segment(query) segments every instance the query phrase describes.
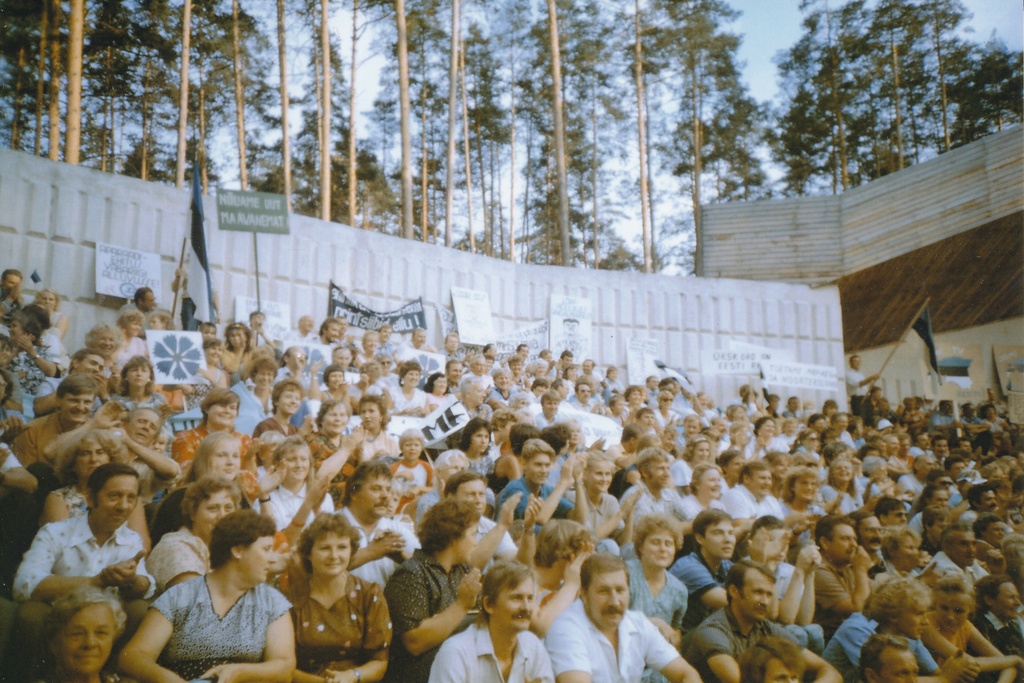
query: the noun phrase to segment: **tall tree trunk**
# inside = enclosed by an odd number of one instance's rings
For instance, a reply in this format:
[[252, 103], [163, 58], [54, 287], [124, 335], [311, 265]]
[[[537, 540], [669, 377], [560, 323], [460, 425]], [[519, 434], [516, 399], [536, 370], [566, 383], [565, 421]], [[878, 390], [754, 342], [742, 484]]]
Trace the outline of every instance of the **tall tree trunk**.
[[191, 15], [191, 0], [184, 0], [183, 5], [180, 85], [177, 142], [176, 173], [176, 187], [180, 188], [184, 187], [184, 180], [186, 163], [186, 148], [188, 117], [189, 74]]
[[320, 216], [322, 220], [329, 221], [331, 216], [331, 173], [330, 150], [331, 94], [330, 52], [329, 15], [328, 0], [320, 0], [321, 15], [320, 34], [320, 45], [322, 65], [321, 69], [323, 81], [322, 90], [322, 105], [320, 163], [320, 197], [321, 209]]
[[566, 149], [563, 113], [562, 86], [558, 23], [556, 0], [547, 0], [547, 5], [552, 83], [552, 98], [555, 156], [557, 174], [558, 210], [558, 223], [560, 235], [560, 255], [559, 264], [565, 266], [571, 265], [572, 259], [570, 252]]
[[409, 90], [408, 46], [405, 7], [405, 0], [394, 0], [396, 16], [398, 64], [399, 68], [399, 89], [402, 156], [401, 177], [401, 225], [403, 237], [409, 239], [413, 238], [413, 208], [411, 142], [411, 108]]
[[[640, 193], [642, 217], [642, 231], [644, 272], [649, 273], [653, 272], [652, 235], [649, 219], [649, 201], [647, 157], [647, 145], [646, 114], [644, 90], [640, 11], [640, 0], [636, 0], [635, 5], [634, 28], [635, 35], [634, 58], [634, 76], [637, 102], [638, 124], [638, 144], [640, 168]], [[595, 242], [597, 225], [595, 219]]]
[[101, 127], [100, 146], [100, 169], [103, 173], [107, 171], [108, 153], [108, 142], [113, 136], [113, 99], [110, 93], [111, 59], [112, 49], [109, 45], [106, 49], [104, 89], [103, 104], [103, 118]]
[[41, 14], [39, 49], [37, 72], [35, 113], [36, 124], [34, 140], [34, 155], [41, 156], [42, 144], [43, 106], [45, 99], [45, 80], [48, 45], [50, 2], [44, 2]]
[[510, 182], [509, 247], [509, 260], [515, 263], [515, 233], [516, 206], [515, 197], [516, 159], [516, 78], [514, 45], [510, 61], [510, 97], [511, 101], [510, 114]]
[[320, 53], [319, 29], [314, 23], [312, 51], [315, 90], [316, 108], [316, 122], [317, 152], [318, 166], [320, 161], [320, 152], [323, 148], [324, 144], [323, 91], [324, 80], [322, 74], [322, 61]]
[[702, 106], [701, 102], [702, 96], [698, 71], [700, 67], [698, 63], [692, 62], [692, 71], [691, 96], [693, 100], [693, 116], [692, 125], [693, 147], [693, 173], [692, 194], [693, 214], [695, 237], [694, 264], [694, 275], [703, 276], [703, 264], [701, 200], [702, 152], [702, 131], [701, 118]]
[[27, 66], [27, 48], [23, 46], [19, 49], [17, 63], [17, 73], [15, 81], [13, 108], [13, 115], [11, 135], [11, 149], [16, 150], [20, 149], [21, 130], [19, 125], [21, 117], [22, 93], [24, 72]]
[[[650, 247], [653, 272], [660, 271], [660, 262], [657, 247], [653, 237], [656, 232], [654, 192], [652, 188], [653, 182], [651, 178], [651, 169], [653, 168], [652, 155], [652, 146], [647, 143], [646, 148], [645, 160], [648, 171], [648, 185], [646, 194], [648, 198], [649, 229], [651, 236], [651, 243]], [[645, 127], [645, 131], [647, 128], [647, 123], [651, 120], [650, 113], [650, 99], [646, 95], [646, 77], [642, 77], [642, 85], [644, 92], [643, 103], [644, 107]]]
[[492, 228], [490, 218], [488, 211], [487, 194], [487, 182], [484, 167], [484, 144], [480, 132], [479, 120], [474, 121], [474, 131], [478, 142], [477, 147], [478, 152], [477, 157], [478, 164], [481, 195], [481, 208], [484, 226], [484, 253], [489, 256], [493, 256]]
[[471, 154], [469, 134], [468, 109], [465, 70], [465, 53], [464, 44], [460, 36], [459, 61], [459, 72], [461, 88], [464, 160], [466, 179], [468, 233], [471, 253], [476, 253], [476, 245], [474, 229], [474, 219], [472, 197], [472, 183]]
[[199, 123], [198, 158], [201, 178], [202, 192], [204, 195], [209, 193], [208, 188], [208, 173], [206, 149], [206, 115], [205, 96], [206, 92], [202, 54], [197, 60], [199, 83], [198, 93], [199, 103]]
[[235, 96], [236, 114], [237, 141], [239, 160], [240, 185], [243, 191], [248, 189], [247, 158], [245, 136], [246, 129], [245, 124], [243, 92], [243, 69], [240, 45], [239, 11], [239, 0], [232, 0], [232, 40], [233, 74]]
[[[529, 262], [530, 252], [530, 220], [529, 201], [531, 185], [532, 151], [532, 136], [533, 130], [531, 122], [527, 119], [527, 136], [526, 147], [527, 155], [525, 167], [526, 171], [523, 204], [523, 242], [524, 248], [520, 260], [524, 263]], [[512, 199], [514, 201], [514, 195]]]
[[935, 15], [934, 28], [935, 48], [940, 88], [941, 109], [941, 113], [945, 151], [951, 150], [951, 139], [948, 118], [948, 102], [947, 89], [945, 79], [945, 71], [941, 43], [941, 24], [939, 18], [938, 11]]
[[[428, 186], [428, 158], [426, 101], [426, 88], [422, 87], [421, 99], [421, 197], [420, 218], [422, 239], [423, 243], [428, 243], [428, 213], [429, 209]], [[423, 65], [426, 61], [424, 56]]]
[[593, 241], [592, 245], [595, 269], [599, 268], [600, 264], [599, 235], [598, 180], [598, 151], [597, 106], [597, 89], [595, 81], [593, 86], [591, 116], [592, 138], [592, 147], [590, 175], [592, 200], [592, 209], [591, 216], [593, 232]]
[[359, 0], [353, 0], [352, 17], [352, 41], [349, 98], [349, 123], [348, 156], [348, 225], [355, 227], [355, 222], [357, 199], [357, 187], [358, 183], [356, 163], [357, 149], [356, 126], [356, 84]]
[[288, 116], [290, 105], [290, 99], [287, 87], [287, 64], [286, 43], [285, 10], [284, 0], [277, 0], [277, 30], [280, 91], [281, 107], [282, 151], [283, 190], [285, 196], [287, 209], [291, 211], [291, 162], [290, 139]]
[[898, 165], [897, 170], [904, 168], [904, 157], [902, 131], [902, 124], [900, 94], [900, 82], [898, 48], [893, 34], [890, 30], [890, 42], [892, 59], [893, 81], [893, 96], [897, 158]]
[[143, 180], [148, 180], [150, 123], [149, 109], [151, 68], [150, 56], [147, 54], [145, 62], [141, 106], [142, 125], [141, 142], [140, 177]]
[[60, 22], [61, 10], [59, 0], [50, 0], [49, 25], [48, 38], [50, 58], [50, 78], [48, 92], [48, 158], [55, 161], [59, 160], [60, 150], [60, 106], [59, 99], [61, 75]]
[[454, 166], [456, 150], [456, 109], [457, 105], [459, 49], [461, 30], [461, 24], [460, 20], [461, 8], [460, 0], [452, 0], [451, 34], [449, 62], [449, 82], [448, 105], [445, 201], [445, 246], [451, 247], [453, 235], [454, 199]]
[[85, 11], [84, 0], [70, 0], [68, 51], [67, 92], [67, 108], [65, 124], [65, 162], [76, 166], [80, 159], [81, 125], [82, 67], [84, 36], [84, 15]]

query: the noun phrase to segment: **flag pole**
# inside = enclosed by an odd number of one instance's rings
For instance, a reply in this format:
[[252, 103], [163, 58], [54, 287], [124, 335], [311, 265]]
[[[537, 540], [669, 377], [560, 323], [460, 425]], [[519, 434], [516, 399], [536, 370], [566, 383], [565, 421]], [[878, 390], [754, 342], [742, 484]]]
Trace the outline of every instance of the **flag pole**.
[[919, 308], [911, 319], [909, 323], [876, 374], [880, 376], [901, 344], [903, 343], [907, 335], [913, 327], [913, 326], [930, 303], [930, 297], [927, 297], [923, 304]]
[[179, 295], [183, 283], [184, 277], [183, 267], [187, 242], [187, 237], [183, 238], [179, 262], [175, 273], [181, 273], [181, 277], [176, 274], [175, 281], [177, 285], [174, 289], [174, 295], [171, 312], [172, 325], [175, 316]]

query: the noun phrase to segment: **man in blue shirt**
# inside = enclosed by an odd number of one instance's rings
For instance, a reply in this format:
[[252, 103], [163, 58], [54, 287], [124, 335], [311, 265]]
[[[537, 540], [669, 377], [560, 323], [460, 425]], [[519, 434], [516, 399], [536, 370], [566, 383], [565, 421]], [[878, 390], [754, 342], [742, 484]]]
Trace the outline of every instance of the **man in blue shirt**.
[[689, 594], [689, 600], [682, 626], [684, 633], [696, 627], [713, 612], [727, 605], [725, 582], [726, 576], [733, 563], [730, 559], [735, 548], [735, 535], [732, 517], [722, 510], [710, 509], [699, 513], [693, 523], [693, 532], [698, 550], [677, 560], [669, 571], [685, 584]]
[[518, 492], [523, 495], [515, 511], [515, 519], [523, 519], [531, 496], [535, 496], [545, 500], [537, 517], [537, 523], [542, 524], [552, 517], [565, 519], [573, 509], [573, 504], [563, 497], [573, 481], [573, 469], [579, 458], [571, 457], [563, 464], [557, 484], [553, 487], [545, 484], [556, 456], [551, 446], [539, 439], [530, 439], [524, 445], [522, 455], [524, 465], [522, 477], [507, 484], [500, 494], [496, 506], [499, 510], [507, 499]]

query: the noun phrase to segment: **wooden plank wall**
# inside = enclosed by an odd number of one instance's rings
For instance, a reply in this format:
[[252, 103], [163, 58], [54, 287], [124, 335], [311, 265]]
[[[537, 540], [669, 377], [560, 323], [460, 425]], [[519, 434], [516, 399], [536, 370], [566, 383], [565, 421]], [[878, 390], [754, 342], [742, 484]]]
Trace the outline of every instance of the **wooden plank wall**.
[[839, 195], [702, 206], [704, 233], [704, 276], [814, 283], [834, 280], [1016, 212], [1024, 206], [1024, 136], [1019, 125]]

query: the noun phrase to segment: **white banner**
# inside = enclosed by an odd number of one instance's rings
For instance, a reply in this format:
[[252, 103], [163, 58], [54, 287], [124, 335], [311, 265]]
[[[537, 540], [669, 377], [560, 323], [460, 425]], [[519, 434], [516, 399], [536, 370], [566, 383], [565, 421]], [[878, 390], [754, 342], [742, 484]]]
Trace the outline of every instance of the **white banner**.
[[525, 343], [528, 347], [528, 360], [535, 359], [541, 350], [545, 349], [548, 339], [549, 320], [543, 320], [517, 329], [512, 332], [500, 336], [495, 343], [498, 351], [497, 360], [502, 360], [514, 354], [517, 346]]
[[147, 330], [146, 337], [150, 360], [154, 367], [154, 382], [158, 384], [195, 384], [199, 369], [207, 369], [203, 345], [202, 333], [196, 332]]
[[760, 360], [765, 361], [797, 361], [794, 352], [788, 349], [783, 349], [767, 347], [729, 339], [726, 344], [727, 348], [732, 351], [743, 352], [752, 352], [758, 354]]
[[[588, 448], [599, 439], [603, 438], [606, 446], [619, 444], [621, 440], [622, 428], [619, 424], [610, 418], [592, 413], [580, 410], [563, 401], [558, 407], [556, 423], [571, 420], [575, 420], [580, 424], [585, 444]], [[528, 410], [535, 416], [542, 412], [542, 407], [538, 402], [529, 406]]]
[[471, 419], [467, 409], [453, 396], [449, 396], [440, 406], [427, 416], [423, 418], [407, 416], [393, 416], [387, 427], [387, 432], [395, 436], [400, 436], [403, 431], [413, 428], [422, 430], [426, 446], [431, 447], [441, 444], [446, 437], [464, 427]]
[[97, 242], [96, 253], [95, 291], [100, 294], [132, 299], [136, 290], [141, 287], [151, 287], [159, 300], [162, 290], [160, 254], [153, 253]]
[[761, 366], [758, 353], [724, 350], [704, 349], [701, 354], [701, 363], [700, 370], [703, 375], [759, 375]]
[[284, 303], [269, 301], [263, 298], [257, 305], [257, 299], [243, 296], [236, 296], [234, 302], [234, 320], [241, 323], [248, 325], [250, 314], [259, 308], [264, 314], [264, 331], [271, 340], [278, 341], [285, 339], [291, 331], [291, 317], [290, 306]]
[[648, 376], [658, 376], [660, 373], [655, 361], [658, 357], [658, 344], [656, 340], [650, 339], [641, 339], [633, 338], [628, 341], [627, 350], [628, 383], [632, 385], [644, 385]]
[[483, 345], [494, 342], [496, 337], [494, 332], [489, 298], [487, 292], [456, 287], [451, 287], [451, 295], [461, 341], [463, 344]]
[[585, 298], [551, 294], [550, 299], [550, 314], [549, 347], [556, 360], [565, 349], [571, 351], [574, 356], [574, 362], [578, 364], [590, 356], [592, 352], [592, 314], [591, 301]]
[[769, 361], [761, 364], [764, 375], [764, 384], [771, 389], [775, 389], [779, 387], [796, 388], [804, 388], [838, 392], [840, 387], [836, 375], [836, 369], [831, 366], [826, 366], [792, 362], [776, 361]]

